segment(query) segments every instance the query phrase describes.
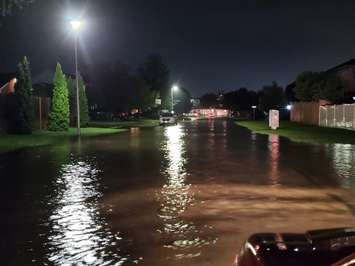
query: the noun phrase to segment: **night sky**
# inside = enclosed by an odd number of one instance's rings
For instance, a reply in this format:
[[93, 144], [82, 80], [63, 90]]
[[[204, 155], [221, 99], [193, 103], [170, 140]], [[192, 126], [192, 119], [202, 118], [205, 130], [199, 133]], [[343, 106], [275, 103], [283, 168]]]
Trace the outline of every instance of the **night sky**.
[[81, 13], [87, 22], [81, 36], [81, 62], [87, 64], [103, 61], [111, 62], [120, 61], [136, 67], [150, 54], [161, 54], [170, 68], [173, 81], [190, 90], [195, 97], [205, 92], [220, 89], [226, 91], [245, 87], [256, 90], [275, 80], [284, 85], [293, 80], [298, 73], [307, 70], [323, 70], [329, 68], [355, 57], [355, 1], [351, 0], [294, 1], [276, 0], [232, 0], [228, 1], [204, 0], [103, 0], [81, 1], [75, 5], [69, 1], [53, 0], [38, 0], [35, 4], [0, 19], [0, 72], [13, 71], [17, 63], [24, 54], [30, 58], [34, 77], [47, 69], [53, 69], [57, 61], [61, 62], [67, 73], [73, 71], [73, 37], [67, 21], [75, 14]]

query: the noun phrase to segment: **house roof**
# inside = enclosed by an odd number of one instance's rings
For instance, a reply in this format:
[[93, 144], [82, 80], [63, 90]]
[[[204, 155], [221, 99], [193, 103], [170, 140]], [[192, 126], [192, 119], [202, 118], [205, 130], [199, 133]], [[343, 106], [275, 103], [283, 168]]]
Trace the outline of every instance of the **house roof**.
[[1, 87], [7, 83], [12, 79], [16, 77], [16, 73], [0, 73], [0, 87]]
[[[329, 73], [333, 73], [340, 70], [345, 68], [349, 66], [355, 66], [355, 58], [354, 58], [340, 64], [325, 71], [325, 72]], [[290, 83], [285, 87], [287, 88], [291, 88], [291, 89], [295, 87], [296, 85], [296, 81], [294, 81]]]
[[351, 66], [355, 66], [355, 59], [351, 59], [343, 63], [331, 68], [325, 71], [328, 72], [335, 72], [344, 68], [345, 67]]

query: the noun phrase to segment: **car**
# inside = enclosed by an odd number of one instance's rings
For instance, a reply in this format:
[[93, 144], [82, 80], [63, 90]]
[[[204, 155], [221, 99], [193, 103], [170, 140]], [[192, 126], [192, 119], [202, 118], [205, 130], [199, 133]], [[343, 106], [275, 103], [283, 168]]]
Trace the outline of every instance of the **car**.
[[172, 113], [168, 112], [164, 113], [161, 113], [159, 119], [159, 120], [160, 125], [175, 125], [177, 124], [177, 120], [176, 116]]
[[305, 266], [312, 265], [329, 265], [336, 266], [355, 265], [355, 228], [337, 228], [333, 229], [327, 229], [311, 231], [302, 234], [288, 233], [261, 233], [250, 236], [247, 241], [243, 244], [241, 249], [234, 262], [234, 266], [273, 266], [286, 265], [290, 266], [301, 265]]

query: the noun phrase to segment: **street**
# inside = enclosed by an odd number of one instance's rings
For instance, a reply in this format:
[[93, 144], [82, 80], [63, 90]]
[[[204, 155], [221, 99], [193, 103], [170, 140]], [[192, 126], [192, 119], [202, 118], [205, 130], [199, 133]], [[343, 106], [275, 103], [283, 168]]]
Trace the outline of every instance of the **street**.
[[169, 265], [230, 265], [244, 240], [254, 232], [303, 232], [313, 229], [354, 226], [355, 204], [351, 197], [355, 183], [355, 146], [345, 144], [313, 145], [292, 142], [284, 138], [255, 134], [227, 120], [201, 120], [170, 126], [141, 129], [135, 128], [120, 134], [64, 142], [60, 145], [36, 148], [0, 155], [1, 185], [0, 189], [1, 233], [1, 256], [3, 265], [133, 265], [137, 264], [158, 266]]

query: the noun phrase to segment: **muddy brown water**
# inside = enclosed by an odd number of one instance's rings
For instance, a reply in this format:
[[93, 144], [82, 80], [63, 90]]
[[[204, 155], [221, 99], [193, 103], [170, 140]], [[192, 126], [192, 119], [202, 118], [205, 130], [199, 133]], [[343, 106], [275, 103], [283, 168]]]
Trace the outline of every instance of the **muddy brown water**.
[[249, 234], [257, 232], [303, 232], [311, 229], [350, 226], [354, 225], [355, 204], [352, 198], [353, 188], [355, 184], [355, 146], [342, 144], [326, 145], [314, 145], [295, 143], [283, 138], [253, 134], [229, 121], [219, 120], [189, 122], [173, 126], [142, 129], [134, 128], [124, 133], [63, 143], [57, 146], [36, 148], [0, 155], [0, 174], [1, 180], [0, 195], [1, 265], [215, 265], [230, 265], [241, 244]]

